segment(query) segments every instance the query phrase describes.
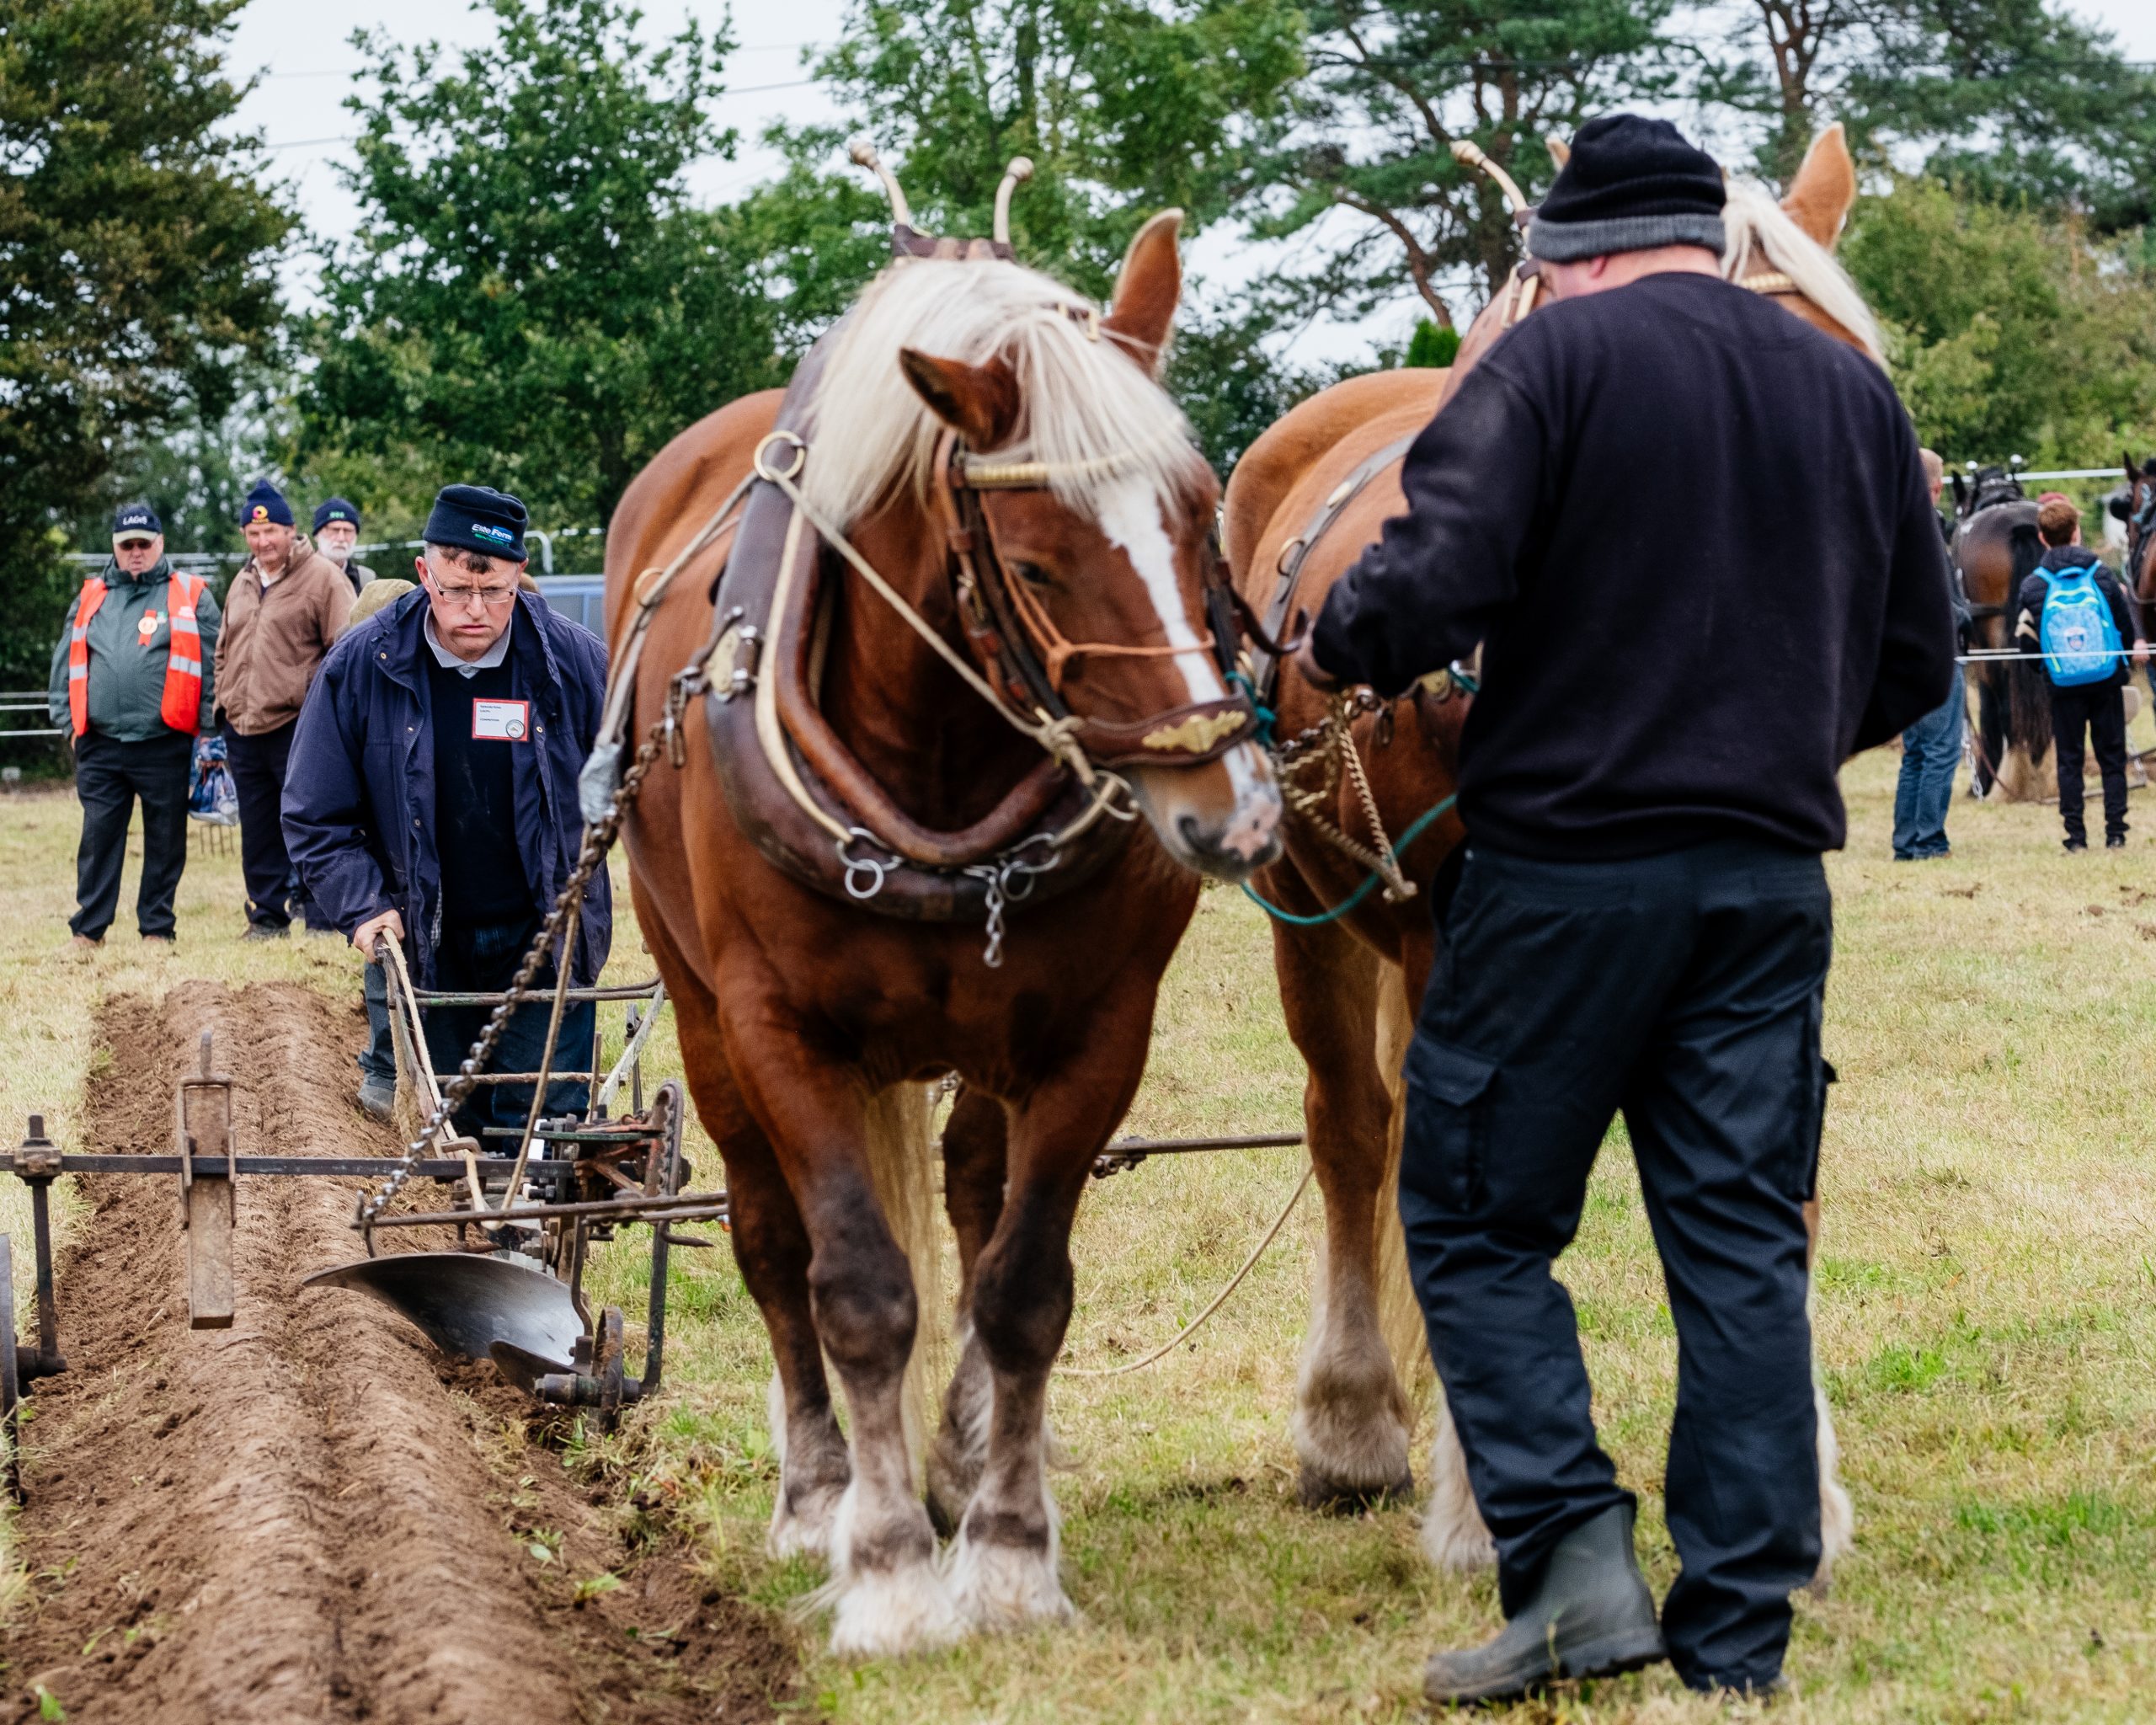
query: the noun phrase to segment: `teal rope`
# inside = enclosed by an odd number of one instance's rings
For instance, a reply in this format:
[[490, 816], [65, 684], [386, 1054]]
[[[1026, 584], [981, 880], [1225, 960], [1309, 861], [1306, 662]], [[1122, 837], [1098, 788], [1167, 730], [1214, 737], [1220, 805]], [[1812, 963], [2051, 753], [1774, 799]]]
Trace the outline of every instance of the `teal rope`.
[[[1327, 925], [1352, 911], [1381, 882], [1381, 876], [1374, 870], [1346, 900], [1331, 909], [1316, 916], [1302, 916], [1287, 911], [1263, 899], [1246, 884], [1241, 888], [1244, 895], [1276, 920], [1292, 926], [1311, 927]], [[1403, 832], [1393, 852], [1396, 858], [1402, 857], [1411, 844], [1439, 818], [1455, 805], [1457, 794], [1448, 797], [1422, 814]]]

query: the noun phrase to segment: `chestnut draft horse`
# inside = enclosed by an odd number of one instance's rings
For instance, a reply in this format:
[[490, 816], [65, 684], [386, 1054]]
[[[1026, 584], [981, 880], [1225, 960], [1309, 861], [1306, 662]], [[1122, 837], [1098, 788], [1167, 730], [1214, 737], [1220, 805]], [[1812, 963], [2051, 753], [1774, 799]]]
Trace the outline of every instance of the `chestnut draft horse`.
[[[679, 771], [652, 770], [625, 829], [636, 912], [674, 1003], [690, 1091], [725, 1164], [735, 1253], [775, 1352], [774, 1431], [782, 1457], [772, 1546], [828, 1556], [835, 1650], [894, 1653], [982, 1628], [1065, 1618], [1056, 1511], [1044, 1472], [1045, 1391], [1073, 1302], [1069, 1238], [1082, 1188], [1141, 1079], [1161, 976], [1195, 906], [1199, 871], [1238, 881], [1278, 855], [1281, 805], [1249, 703], [1225, 681], [1237, 641], [1212, 529], [1219, 489], [1155, 375], [1180, 294], [1177, 211], [1154, 217], [1134, 239], [1106, 313], [986, 242], [931, 241], [910, 230], [900, 200], [893, 263], [803, 364], [787, 391], [742, 398], [681, 433], [628, 489], [607, 537], [608, 623], [635, 736], [663, 722], [676, 672], [704, 665], [712, 686], [700, 702], [675, 697]], [[947, 1210], [960, 1248], [959, 1357], [926, 1469], [934, 1511], [956, 1538], [945, 1562], [915, 1482], [904, 1383], [927, 1298], [908, 1261], [932, 1249], [926, 1082], [954, 1072], [965, 1086], [943, 1137]], [[826, 1360], [847, 1397], [851, 1448], [835, 1417]], [[714, 515], [754, 475], [738, 519]]]
[[2124, 497], [2114, 493], [2110, 509], [2127, 527], [2123, 584], [2142, 611], [2145, 635], [2156, 616], [2156, 456], [2151, 456], [2137, 467], [2129, 453], [2122, 457], [2126, 482]]
[[[1353, 1502], [1409, 1490], [1412, 1410], [1402, 1385], [1428, 1357], [1393, 1200], [1401, 1141], [1401, 1065], [1436, 946], [1429, 898], [1442, 865], [1465, 836], [1449, 800], [1472, 674], [1456, 666], [1390, 703], [1360, 691], [1344, 733], [1326, 697], [1311, 689], [1287, 664], [1267, 682], [1285, 750], [1279, 767], [1291, 809], [1284, 859], [1260, 874], [1257, 889], [1277, 909], [1273, 948], [1289, 1030], [1309, 1066], [1305, 1103], [1308, 1141], [1326, 1204], [1326, 1246], [1299, 1379], [1293, 1432], [1306, 1503]], [[1525, 270], [1477, 318], [1449, 374], [1401, 370], [1352, 380], [1305, 401], [1253, 443], [1226, 488], [1225, 549], [1246, 598], [1273, 627], [1296, 611], [1315, 615], [1329, 589], [1405, 503], [1398, 477], [1406, 445], [1488, 346], [1532, 307], [1536, 285]], [[1837, 126], [1816, 142], [1780, 206], [1758, 187], [1732, 184], [1725, 274], [1877, 357], [1876, 327], [1829, 252], [1855, 194], [1854, 172]], [[1433, 1562], [1460, 1568], [1489, 1561], [1492, 1547], [1471, 1495], [1444, 1398], [1439, 1394], [1422, 1546]], [[1338, 833], [1376, 850], [1352, 768], [1364, 768], [1385, 833], [1402, 842], [1398, 862], [1416, 891], [1401, 902], [1358, 889], [1370, 873], [1308, 817], [1314, 809]], [[1849, 1505], [1834, 1477], [1834, 1441], [1822, 1395], [1819, 1431], [1826, 1540], [1830, 1555], [1849, 1543]]]

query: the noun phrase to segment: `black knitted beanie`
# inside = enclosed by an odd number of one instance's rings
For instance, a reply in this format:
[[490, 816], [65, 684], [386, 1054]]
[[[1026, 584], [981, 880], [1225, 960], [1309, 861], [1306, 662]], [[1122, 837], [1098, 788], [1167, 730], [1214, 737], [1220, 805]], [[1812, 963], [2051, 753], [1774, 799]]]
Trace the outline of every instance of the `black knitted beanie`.
[[1719, 254], [1725, 248], [1723, 177], [1719, 165], [1664, 120], [1622, 114], [1598, 117], [1583, 125], [1572, 142], [1570, 158], [1535, 213], [1528, 236], [1528, 249], [1536, 259], [1560, 262], [1673, 244], [1698, 244]]

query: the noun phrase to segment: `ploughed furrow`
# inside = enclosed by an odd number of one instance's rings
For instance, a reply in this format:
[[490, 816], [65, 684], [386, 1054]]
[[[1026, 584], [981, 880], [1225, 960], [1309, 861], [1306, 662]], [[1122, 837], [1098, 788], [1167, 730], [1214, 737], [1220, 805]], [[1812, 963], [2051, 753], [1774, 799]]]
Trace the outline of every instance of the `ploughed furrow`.
[[[766, 1718], [794, 1687], [791, 1647], [760, 1616], [706, 1589], [675, 1542], [624, 1543], [624, 1519], [526, 1432], [526, 1404], [486, 1367], [450, 1367], [411, 1327], [363, 1295], [297, 1286], [302, 1275], [356, 1255], [350, 1182], [248, 1177], [237, 1189], [237, 1318], [224, 1332], [188, 1330], [176, 1179], [109, 1176], [84, 1182], [92, 1215], [58, 1272], [65, 1374], [35, 1386], [21, 1445], [28, 1500], [17, 1527], [33, 1594], [6, 1638], [9, 1697], [31, 1717], [47, 1695], [72, 1717], [119, 1725], [307, 1721], [654, 1721]], [[359, 1016], [299, 985], [193, 984], [109, 1004], [99, 1028], [112, 1059], [91, 1087], [83, 1150], [143, 1153], [170, 1148], [174, 1081], [193, 1068], [200, 1030], [214, 1031], [216, 1069], [235, 1077], [235, 1137], [241, 1153], [389, 1154], [394, 1145], [351, 1107]]]

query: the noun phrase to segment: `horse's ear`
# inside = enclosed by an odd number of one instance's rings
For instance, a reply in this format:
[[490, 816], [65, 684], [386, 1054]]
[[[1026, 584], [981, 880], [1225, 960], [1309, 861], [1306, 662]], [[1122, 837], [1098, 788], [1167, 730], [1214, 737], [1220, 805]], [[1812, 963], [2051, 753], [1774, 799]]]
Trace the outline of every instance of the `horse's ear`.
[[1962, 475], [1957, 472], [1950, 475], [1953, 492], [1955, 495], [1957, 515], [1967, 513], [1967, 495]]
[[938, 417], [958, 431], [973, 451], [985, 452], [1007, 445], [1017, 430], [1020, 411], [1019, 391], [1014, 373], [1000, 357], [978, 366], [958, 360], [936, 357], [910, 348], [900, 350], [899, 364], [909, 382]]
[[1857, 194], [1855, 172], [1841, 122], [1836, 122], [1822, 131], [1811, 145], [1780, 205], [1805, 233], [1826, 249], [1833, 250]]
[[1183, 213], [1177, 208], [1160, 212], [1145, 223], [1131, 242], [1121, 269], [1104, 326], [1145, 369], [1156, 377], [1161, 367], [1182, 288], [1182, 273], [1177, 243]]
[[1561, 173], [1568, 163], [1571, 152], [1570, 143], [1558, 133], [1547, 134], [1545, 139], [1545, 147], [1554, 167]]

